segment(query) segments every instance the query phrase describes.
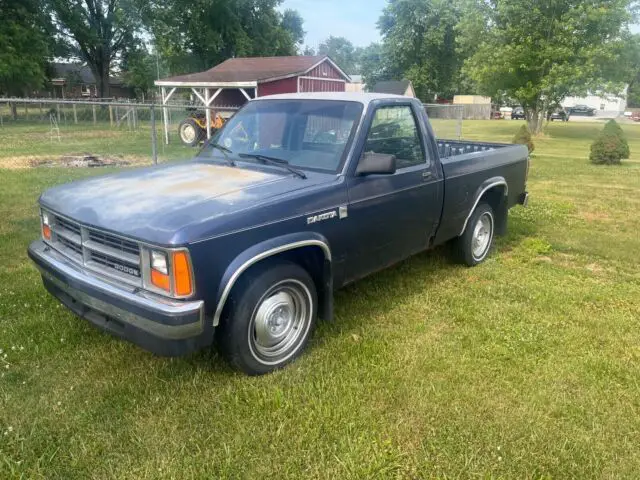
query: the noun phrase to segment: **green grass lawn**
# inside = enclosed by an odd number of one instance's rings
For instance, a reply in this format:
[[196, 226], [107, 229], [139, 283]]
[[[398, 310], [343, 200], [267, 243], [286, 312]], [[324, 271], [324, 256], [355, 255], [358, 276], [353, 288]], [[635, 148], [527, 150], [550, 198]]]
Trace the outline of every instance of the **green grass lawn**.
[[[640, 478], [640, 204], [640, 126], [625, 126], [633, 156], [620, 167], [591, 166], [587, 160], [589, 146], [601, 124], [554, 123], [537, 143], [530, 174], [531, 207], [511, 210], [509, 235], [499, 240], [489, 261], [473, 270], [450, 263], [443, 249], [425, 253], [338, 292], [335, 323], [321, 323], [307, 353], [289, 368], [265, 377], [249, 378], [229, 370], [215, 352], [203, 352], [184, 359], [162, 359], [108, 336], [67, 312], [46, 294], [25, 252], [28, 243], [39, 235], [36, 201], [46, 187], [101, 172], [57, 169], [0, 170], [0, 449], [0, 478], [355, 478]], [[521, 122], [464, 122], [465, 138], [508, 142]]]

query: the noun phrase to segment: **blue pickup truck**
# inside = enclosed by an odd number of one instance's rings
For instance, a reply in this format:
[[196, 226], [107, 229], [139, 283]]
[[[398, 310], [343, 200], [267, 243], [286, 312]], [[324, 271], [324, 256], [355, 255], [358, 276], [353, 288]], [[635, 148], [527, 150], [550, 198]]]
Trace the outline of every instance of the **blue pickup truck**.
[[263, 374], [286, 365], [301, 354], [308, 342], [318, 318], [332, 319], [335, 289], [429, 248], [451, 241], [458, 259], [472, 267], [488, 256], [495, 234], [505, 233], [509, 208], [527, 202], [528, 152], [526, 146], [436, 140], [423, 106], [416, 99], [382, 94], [317, 93], [269, 96], [252, 100], [218, 131], [192, 161], [127, 171], [50, 188], [40, 198], [42, 238], [30, 244], [29, 255], [41, 272], [45, 288], [72, 311], [102, 329], [160, 355], [178, 356], [217, 344], [233, 366], [249, 374]]

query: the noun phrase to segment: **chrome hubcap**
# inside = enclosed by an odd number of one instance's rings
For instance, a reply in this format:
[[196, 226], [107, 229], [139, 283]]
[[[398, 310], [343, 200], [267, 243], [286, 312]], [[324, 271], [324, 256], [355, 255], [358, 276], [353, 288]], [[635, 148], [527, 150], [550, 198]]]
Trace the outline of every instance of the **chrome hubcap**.
[[280, 363], [288, 358], [296, 352], [302, 343], [311, 324], [312, 313], [311, 296], [305, 285], [296, 280], [286, 280], [275, 285], [267, 291], [259, 303], [255, 311], [251, 328], [249, 343], [254, 356], [263, 363], [270, 364]]
[[493, 225], [492, 217], [488, 213], [484, 213], [478, 220], [474, 228], [472, 240], [472, 251], [473, 255], [476, 260], [481, 259], [485, 256], [489, 248], [491, 242]]
[[194, 127], [191, 125], [183, 125], [181, 134], [182, 138], [185, 143], [190, 143], [194, 141], [196, 137], [196, 133]]

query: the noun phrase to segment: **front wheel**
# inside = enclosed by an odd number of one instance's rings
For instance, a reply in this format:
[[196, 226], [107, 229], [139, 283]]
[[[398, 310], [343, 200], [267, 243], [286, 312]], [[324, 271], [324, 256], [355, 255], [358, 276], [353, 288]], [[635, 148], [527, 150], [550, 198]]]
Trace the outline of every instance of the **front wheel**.
[[223, 322], [216, 330], [216, 339], [220, 349], [232, 365], [250, 375], [261, 375], [283, 367], [297, 358], [305, 348], [314, 329], [317, 317], [317, 294], [314, 282], [306, 270], [296, 264], [283, 262], [263, 268], [258, 267], [244, 275], [236, 285], [229, 300], [230, 306], [229, 312]]
[[460, 260], [470, 266], [474, 266], [484, 261], [488, 255], [492, 245], [494, 236], [495, 225], [493, 209], [487, 203], [480, 203], [470, 217], [463, 234], [457, 239], [456, 248]]

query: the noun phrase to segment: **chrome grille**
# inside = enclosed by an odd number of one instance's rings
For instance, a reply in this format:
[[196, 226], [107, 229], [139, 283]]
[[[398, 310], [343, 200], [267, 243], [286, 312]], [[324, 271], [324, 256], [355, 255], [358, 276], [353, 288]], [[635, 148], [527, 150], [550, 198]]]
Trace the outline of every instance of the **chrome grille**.
[[137, 286], [142, 286], [141, 271], [140, 244], [132, 241], [82, 225], [59, 215], [52, 215], [53, 222], [51, 226], [53, 234], [52, 239], [53, 246], [77, 262], [88, 268]]

